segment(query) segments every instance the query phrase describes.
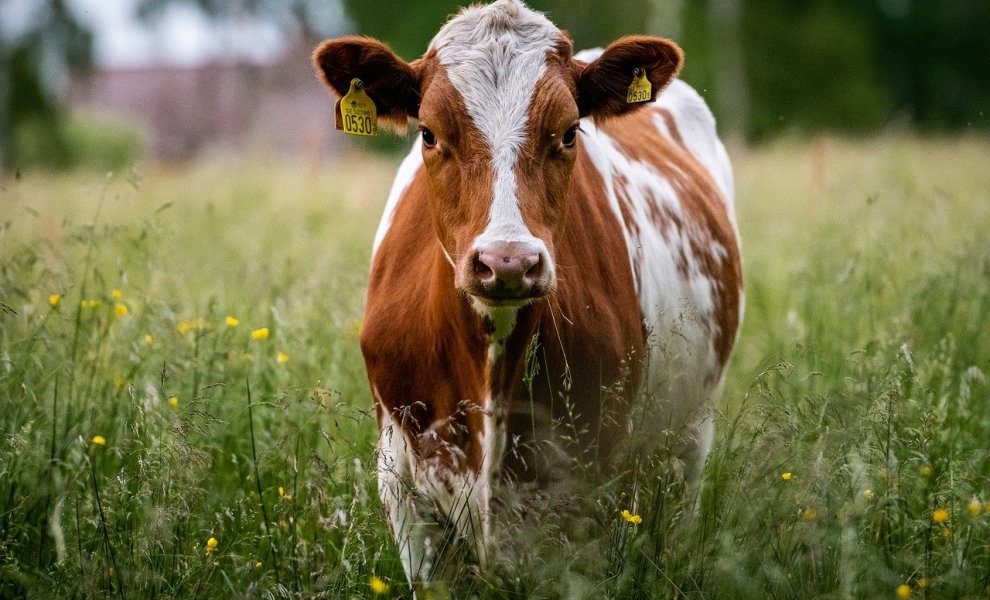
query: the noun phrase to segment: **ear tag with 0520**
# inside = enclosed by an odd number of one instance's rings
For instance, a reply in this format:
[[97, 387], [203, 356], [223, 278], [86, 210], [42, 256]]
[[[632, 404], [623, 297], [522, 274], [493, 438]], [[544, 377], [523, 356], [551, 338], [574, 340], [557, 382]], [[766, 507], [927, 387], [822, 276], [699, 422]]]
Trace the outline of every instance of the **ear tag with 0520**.
[[366, 136], [377, 136], [377, 111], [374, 103], [365, 91], [363, 82], [355, 77], [350, 83], [350, 88], [346, 95], [339, 99], [335, 107], [335, 128], [351, 135]]

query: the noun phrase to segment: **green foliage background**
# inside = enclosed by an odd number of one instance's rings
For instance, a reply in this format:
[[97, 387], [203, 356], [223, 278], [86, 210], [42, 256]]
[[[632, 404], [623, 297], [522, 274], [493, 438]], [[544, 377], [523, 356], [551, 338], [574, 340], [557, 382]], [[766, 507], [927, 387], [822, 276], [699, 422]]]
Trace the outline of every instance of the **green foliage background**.
[[[686, 51], [684, 78], [703, 93], [720, 119], [752, 140], [762, 140], [784, 132], [838, 131], [864, 133], [898, 122], [926, 130], [986, 130], [990, 121], [990, 38], [985, 32], [990, 19], [990, 3], [983, 0], [938, 0], [922, 3], [887, 0], [686, 0], [674, 2], [533, 0], [527, 4], [546, 13], [557, 25], [571, 33], [577, 49], [605, 45], [624, 34], [643, 33], [673, 36]], [[379, 3], [344, 0], [361, 33], [385, 39], [404, 59], [419, 57], [441, 24], [464, 3], [424, 0], [396, 3], [384, 10]], [[745, 114], [735, 119], [740, 104], [746, 104]]]

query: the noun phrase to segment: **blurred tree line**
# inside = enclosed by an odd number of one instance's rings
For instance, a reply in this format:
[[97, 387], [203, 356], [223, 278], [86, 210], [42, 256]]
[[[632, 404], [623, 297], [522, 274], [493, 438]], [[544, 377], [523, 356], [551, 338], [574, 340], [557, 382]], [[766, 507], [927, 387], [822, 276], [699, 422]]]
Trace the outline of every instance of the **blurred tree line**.
[[[687, 53], [683, 77], [706, 97], [724, 130], [756, 142], [783, 132], [809, 134], [822, 131], [869, 133], [892, 124], [923, 130], [987, 130], [990, 126], [990, 0], [654, 0], [530, 0], [531, 7], [545, 12], [574, 38], [576, 49], [602, 45], [630, 33], [661, 34], [678, 41]], [[17, 165], [27, 136], [35, 146], [49, 144], [55, 161], [68, 160], [61, 108], [52, 81], [60, 70], [86, 68], [91, 62], [92, 35], [63, 0], [0, 0], [0, 19], [15, 7], [33, 6], [26, 24], [16, 28], [0, 23], [0, 164]], [[386, 41], [406, 60], [420, 56], [441, 24], [464, 3], [450, 0], [402, 0], [388, 4], [363, 0], [341, 0], [357, 31]], [[322, 32], [333, 30], [326, 17], [335, 13], [325, 0], [138, 0], [139, 16], [152, 21], [167, 4], [191, 3], [218, 20], [249, 14], [278, 24], [283, 31], [315, 42]]]
[[[990, 0], [690, 0], [614, 0], [602, 1], [529, 0], [529, 6], [545, 12], [558, 26], [569, 31], [577, 49], [605, 45], [624, 34], [643, 33], [664, 35], [677, 41], [685, 50], [686, 61], [682, 76], [706, 97], [722, 125], [750, 140], [761, 140], [782, 132], [813, 133], [823, 131], [868, 133], [893, 123], [925, 130], [985, 130], [990, 126]], [[462, 4], [448, 0], [406, 0], [384, 11], [379, 4], [365, 0], [343, 0], [362, 33], [381, 38], [407, 59], [421, 55], [440, 24]]]
[[55, 167], [66, 166], [71, 162], [62, 106], [55, 93], [56, 78], [67, 69], [83, 70], [91, 65], [92, 35], [62, 0], [26, 4], [21, 0], [0, 0], [0, 70], [0, 166], [16, 164], [18, 158], [33, 150], [23, 147], [25, 138], [30, 138], [31, 143], [45, 146], [45, 154]]

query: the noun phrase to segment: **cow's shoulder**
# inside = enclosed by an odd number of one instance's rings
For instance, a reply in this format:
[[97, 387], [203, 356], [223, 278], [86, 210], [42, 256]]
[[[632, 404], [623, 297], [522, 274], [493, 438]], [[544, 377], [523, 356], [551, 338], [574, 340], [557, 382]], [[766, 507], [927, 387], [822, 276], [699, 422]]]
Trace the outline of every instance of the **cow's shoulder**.
[[733, 203], [734, 191], [731, 164], [727, 153], [718, 136], [714, 117], [706, 102], [694, 88], [682, 80], [676, 78], [658, 96], [653, 108], [660, 113], [662, 121], [660, 128], [666, 134], [688, 150], [696, 160], [702, 164], [719, 186], [723, 195], [729, 203]]

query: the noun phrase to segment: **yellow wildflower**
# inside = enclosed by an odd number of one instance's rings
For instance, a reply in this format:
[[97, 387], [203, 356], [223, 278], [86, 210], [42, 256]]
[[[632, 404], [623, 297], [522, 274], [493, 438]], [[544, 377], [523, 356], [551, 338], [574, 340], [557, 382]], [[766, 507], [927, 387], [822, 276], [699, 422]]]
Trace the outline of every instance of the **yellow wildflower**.
[[264, 564], [260, 561], [256, 561], [255, 565], [254, 565], [256, 569], [261, 569], [263, 565]]
[[291, 494], [287, 494], [282, 486], [278, 486], [278, 493], [280, 498], [284, 500], [288, 501], [292, 499], [292, 495]]
[[791, 480], [793, 476], [791, 472], [787, 471], [786, 471], [781, 474], [781, 479], [785, 481], [787, 481]]
[[919, 473], [922, 477], [926, 478], [930, 477], [933, 473], [933, 468], [929, 465], [924, 465], [919, 468]]
[[807, 521], [812, 521], [816, 520], [817, 516], [817, 510], [813, 507], [806, 507], [802, 513], [802, 518]]
[[225, 319], [225, 322], [228, 327], [235, 327], [239, 324], [239, 320], [236, 318], [232, 316], [228, 315]]
[[257, 340], [266, 340], [269, 336], [269, 330], [266, 326], [262, 328], [256, 329], [251, 332], [251, 338]]
[[969, 501], [968, 508], [969, 512], [972, 517], [976, 517], [980, 515], [982, 511], [983, 504], [975, 497]]
[[642, 521], [642, 517], [637, 514], [632, 514], [629, 510], [625, 509], [621, 512], [622, 518], [627, 522], [634, 524], [640, 524]]
[[146, 334], [144, 337], [144, 341], [146, 345], [152, 345], [153, 341], [153, 338], [151, 334]]
[[95, 445], [101, 445], [101, 446], [106, 444], [106, 440], [103, 436], [99, 435], [95, 435], [91, 440], [91, 443]]
[[900, 584], [896, 589], [896, 596], [901, 600], [908, 600], [912, 594], [912, 590], [910, 586], [906, 584]]
[[923, 589], [928, 587], [929, 583], [929, 581], [925, 578], [919, 578], [916, 583], [918, 587], [918, 588]]
[[128, 307], [124, 304], [117, 304], [114, 309], [115, 314], [119, 317], [127, 316], [128, 312]]
[[211, 537], [206, 541], [205, 554], [206, 556], [210, 556], [215, 549], [216, 549], [218, 545], [218, 541], [215, 537]]
[[48, 298], [49, 304], [53, 307], [57, 307], [60, 303], [62, 297], [58, 294], [51, 294]]
[[379, 577], [372, 575], [369, 580], [369, 585], [373, 594], [380, 595], [386, 594], [389, 590], [389, 585]]
[[277, 355], [277, 362], [280, 363], [284, 363], [288, 362], [289, 358], [290, 357], [286, 354], [282, 352], [278, 352]]
[[938, 524], [942, 524], [948, 521], [950, 517], [948, 509], [942, 508], [938, 508], [933, 511], [932, 516], [932, 521]]
[[112, 298], [116, 300], [120, 299], [122, 296], [121, 290], [119, 289], [113, 289], [111, 293]]
[[174, 396], [169, 397], [168, 402], [171, 408], [176, 409], [178, 409], [179, 401], [177, 397], [177, 396], [172, 395]]
[[874, 496], [874, 492], [870, 489], [867, 489], [863, 491], [863, 497], [867, 499], [867, 500], [871, 500]]
[[178, 331], [182, 334], [186, 334], [190, 330], [190, 326], [188, 322], [184, 321], [180, 321], [177, 325]]

